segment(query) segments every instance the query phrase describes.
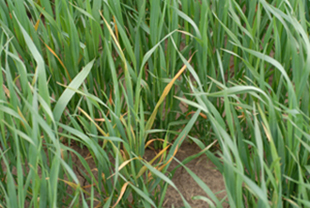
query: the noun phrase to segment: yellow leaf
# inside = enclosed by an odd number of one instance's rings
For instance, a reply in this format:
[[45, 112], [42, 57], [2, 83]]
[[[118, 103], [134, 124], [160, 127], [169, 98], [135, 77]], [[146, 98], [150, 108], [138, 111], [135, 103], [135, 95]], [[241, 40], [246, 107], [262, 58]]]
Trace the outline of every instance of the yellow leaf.
[[130, 182], [126, 182], [121, 189], [121, 191], [117, 201], [116, 202], [112, 207], [112, 208], [116, 207], [119, 202], [124, 194], [129, 183]]
[[[153, 124], [158, 110], [160, 106], [170, 91], [174, 83], [178, 78], [185, 70], [187, 68], [185, 64], [183, 66], [170, 82], [165, 88], [162, 94], [153, 111], [148, 121], [147, 122], [145, 129], [145, 133], [146, 132], [151, 128]], [[190, 62], [194, 54], [191, 54], [193, 55], [189, 58], [188, 62]]]
[[36, 23], [34, 27], [36, 32], [37, 30], [41, 19], [42, 13], [39, 15], [39, 18]]

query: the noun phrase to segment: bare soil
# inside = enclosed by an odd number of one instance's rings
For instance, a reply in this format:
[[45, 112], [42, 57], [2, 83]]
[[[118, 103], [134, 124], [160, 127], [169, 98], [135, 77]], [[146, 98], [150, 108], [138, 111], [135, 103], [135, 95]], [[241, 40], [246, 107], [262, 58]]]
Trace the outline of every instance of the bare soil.
[[[216, 168], [214, 164], [204, 155], [198, 157], [185, 165], [196, 174], [217, 196], [219, 200], [223, 199], [226, 195], [225, 188], [222, 175]], [[188, 202], [193, 208], [205, 208], [209, 207], [205, 201], [199, 200], [193, 200], [192, 197], [197, 196], [203, 196], [207, 197], [207, 195], [187, 172], [183, 167], [179, 167], [176, 171], [172, 179], [173, 182]], [[179, 194], [173, 187], [169, 186], [167, 190], [164, 202], [163, 207], [168, 208], [172, 207], [179, 208], [184, 207], [183, 202]], [[201, 150], [198, 146], [185, 142], [181, 147], [175, 157], [180, 161], [181, 161], [190, 156], [197, 154]], [[76, 156], [72, 158], [74, 163], [77, 165], [74, 169], [75, 174], [77, 175], [79, 180], [82, 185], [87, 185], [85, 179], [78, 169], [84, 169], [78, 158]], [[87, 148], [81, 148], [74, 146], [73, 148], [81, 154], [85, 159], [89, 153]], [[154, 150], [147, 149], [144, 156], [145, 159], [148, 160], [152, 159], [156, 154]], [[167, 171], [172, 171], [178, 164], [174, 159], [169, 167]], [[94, 162], [91, 159], [87, 161], [91, 169], [97, 168]], [[224, 208], [228, 208], [229, 206], [226, 202], [223, 205]], [[1, 167], [5, 170], [5, 166], [1, 160]], [[12, 171], [15, 172], [16, 170]]]
[[[215, 193], [219, 200], [222, 200], [226, 195], [224, 183], [223, 178], [221, 174], [216, 168], [214, 164], [204, 155], [198, 157], [185, 165], [192, 171]], [[192, 197], [197, 196], [203, 196], [207, 197], [207, 195], [187, 172], [183, 167], [179, 167], [176, 171], [172, 179], [173, 182], [188, 202], [192, 208], [209, 208], [207, 202], [200, 200], [193, 200]], [[179, 194], [173, 187], [169, 186], [166, 194], [164, 202], [163, 207], [168, 208], [174, 207], [179, 208], [184, 207], [183, 202]], [[187, 142], [185, 144], [184, 142], [175, 157], [180, 161], [181, 161], [190, 156], [197, 154], [201, 149], [193, 143], [191, 144]], [[148, 149], [145, 152], [144, 159], [149, 160], [153, 159], [156, 154], [154, 150]], [[89, 153], [87, 149], [82, 149], [75, 147], [73, 148], [77, 151], [85, 158]], [[169, 166], [168, 171], [172, 171], [178, 164], [174, 159]], [[79, 179], [82, 184], [84, 179], [82, 175], [77, 171], [75, 171]], [[78, 160], [78, 158], [74, 158], [74, 163], [78, 165], [81, 169], [84, 169]], [[89, 165], [91, 169], [96, 168], [92, 161], [88, 161], [88, 165]], [[223, 205], [224, 208], [228, 208], [229, 206], [226, 202]], [[74, 169], [77, 170], [78, 168]]]
[[[216, 168], [214, 164], [204, 155], [199, 157], [186, 164], [186, 167], [192, 171], [211, 189], [213, 193], [218, 193], [217, 196], [219, 200], [223, 199], [226, 195], [224, 183], [223, 178], [220, 172]], [[192, 197], [197, 196], [203, 196], [207, 197], [207, 195], [187, 172], [183, 167], [178, 168], [173, 177], [172, 180], [184, 197], [189, 203], [193, 208], [205, 208], [209, 207], [205, 201], [199, 200], [193, 200]], [[167, 193], [165, 197], [164, 207], [176, 207], [174, 208], [184, 207], [183, 202], [179, 194], [173, 187], [169, 186]], [[181, 161], [190, 156], [197, 154], [201, 149], [194, 144], [184, 143], [179, 150], [176, 156], [176, 158]], [[171, 165], [170, 165], [168, 170], [172, 170], [179, 164], [175, 161], [172, 161]], [[224, 204], [224, 208], [229, 207], [228, 204]], [[151, 153], [147, 152], [146, 151], [146, 155]]]

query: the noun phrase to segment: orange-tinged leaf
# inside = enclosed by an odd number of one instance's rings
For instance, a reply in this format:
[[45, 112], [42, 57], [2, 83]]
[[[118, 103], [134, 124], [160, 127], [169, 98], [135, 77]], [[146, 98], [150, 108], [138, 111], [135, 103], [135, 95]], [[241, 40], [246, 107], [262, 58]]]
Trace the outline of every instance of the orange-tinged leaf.
[[[186, 118], [190, 115], [195, 113], [197, 111], [192, 111], [186, 114]], [[207, 119], [207, 116], [205, 114], [201, 113], [198, 114], [205, 119]]]
[[152, 142], [157, 141], [168, 142], [163, 139], [158, 138], [156, 139], [152, 139], [146, 142], [148, 143], [145, 144], [145, 148], [147, 148]]
[[41, 40], [45, 45], [50, 52], [54, 55], [61, 65], [65, 70], [68, 77], [71, 83], [72, 80], [67, 69], [61, 60], [53, 50], [41, 39]]
[[207, 116], [205, 114], [201, 113], [198, 114], [205, 119], [207, 119]]
[[96, 184], [88, 184], [90, 185], [86, 185], [81, 188], [85, 188], [83, 189], [89, 188], [95, 185]]
[[3, 84], [3, 89], [8, 98], [10, 98], [10, 92], [7, 87]]
[[42, 12], [39, 16], [39, 18], [34, 26], [35, 30], [36, 31], [37, 31], [41, 18], [42, 14]]
[[115, 32], [117, 40], [119, 41], [119, 37], [117, 24], [115, 18], [115, 16], [113, 16], [113, 20], [115, 27]]
[[[119, 171], [123, 168], [129, 163], [133, 160], [138, 158], [136, 157], [137, 158], [133, 158], [125, 161], [119, 166], [118, 171]], [[109, 179], [115, 175], [115, 173], [113, 174], [106, 179]]]
[[[100, 128], [98, 124], [85, 112], [82, 108], [78, 107], [79, 111], [83, 113], [96, 127], [101, 134], [106, 137], [110, 136], [108, 134], [104, 132], [104, 130]], [[107, 141], [106, 139], [105, 142]]]
[[66, 151], [62, 149], [61, 150], [61, 157], [64, 161], [64, 156], [63, 151]]
[[[95, 208], [103, 207], [103, 204], [100, 202]], [[109, 198], [110, 197], [106, 198], [109, 199]], [[104, 198], [104, 200], [105, 200], [105, 199]]]
[[121, 189], [121, 191], [117, 201], [116, 202], [112, 207], [112, 208], [116, 207], [119, 202], [124, 194], [129, 183], [130, 182], [126, 182]]
[[119, 50], [121, 58], [124, 64], [124, 71], [127, 72], [128, 72], [127, 62], [126, 61], [125, 56], [121, 47], [117, 38], [116, 38], [114, 33], [113, 32], [112, 27], [111, 29], [110, 25], [104, 17], [101, 11], [100, 10], [100, 14], [105, 23], [105, 24], [108, 29], [110, 34], [111, 34], [112, 38], [114, 41], [116, 45]]
[[[185, 70], [187, 68], [185, 64], [183, 66], [174, 77], [170, 82], [171, 83], [168, 83], [163, 92], [152, 113], [148, 121], [147, 122], [145, 129], [145, 133], [146, 132], [151, 129], [151, 128], [153, 124], [158, 110], [160, 106], [163, 102], [166, 97], [170, 91], [174, 83], [178, 78]], [[195, 53], [189, 58], [188, 62], [190, 63], [191, 60]]]
[[[151, 164], [158, 158], [163, 154], [167, 151], [166, 150], [170, 147], [170, 144], [167, 146], [162, 150], [149, 162], [147, 163]], [[136, 178], [138, 178], [148, 169], [146, 168], [148, 167], [144, 166], [140, 169], [139, 173], [138, 173]]]
[[160, 167], [157, 169], [160, 171], [166, 166], [170, 163], [175, 156], [178, 150], [178, 146], [177, 146], [173, 154], [169, 160], [164, 164]]
[[[105, 122], [105, 119], [103, 118], [97, 118], [93, 120], [96, 120], [94, 121]], [[110, 120], [107, 121], [112, 122]]]
[[97, 173], [98, 171], [98, 169], [96, 168], [91, 169], [92, 172], [96, 171]]
[[106, 182], [106, 178], [104, 173], [103, 174], [102, 172], [101, 177], [104, 182]]
[[159, 157], [167, 151], [167, 150], [170, 146], [170, 144], [168, 145], [157, 154], [149, 163], [151, 164]]
[[133, 158], [128, 160], [127, 160], [122, 163], [119, 167], [118, 170], [119, 171], [123, 168], [129, 163], [133, 160], [138, 158]]

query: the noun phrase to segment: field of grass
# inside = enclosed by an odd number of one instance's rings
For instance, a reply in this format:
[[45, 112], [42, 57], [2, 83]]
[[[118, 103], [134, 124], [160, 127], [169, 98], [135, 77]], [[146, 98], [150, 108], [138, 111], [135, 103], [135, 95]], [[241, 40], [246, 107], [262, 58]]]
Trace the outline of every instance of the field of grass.
[[[310, 207], [310, 111], [310, 91], [309, 87], [310, 61], [310, 31], [309, 0], [50, 0], [0, 0], [0, 11], [0, 207], [154, 207], [162, 207], [167, 186], [176, 187], [171, 179], [174, 173], [167, 170], [181, 144], [186, 140], [198, 145], [202, 150], [199, 154], [206, 154], [222, 174], [225, 184], [226, 198], [220, 200], [191, 170], [186, 169], [208, 196], [195, 197], [214, 207], [221, 207], [225, 201], [233, 208], [252, 207]], [[148, 162], [142, 158], [147, 147], [157, 148], [158, 155]], [[72, 157], [78, 158], [83, 167], [78, 170], [84, 175], [87, 185], [81, 184], [76, 174], [76, 165]], [[86, 158], [73, 148], [77, 146], [88, 149], [90, 155]], [[96, 169], [90, 168], [88, 160], [95, 161]], [[190, 206], [180, 192], [185, 208]], [[190, 158], [179, 164], [186, 166]]]

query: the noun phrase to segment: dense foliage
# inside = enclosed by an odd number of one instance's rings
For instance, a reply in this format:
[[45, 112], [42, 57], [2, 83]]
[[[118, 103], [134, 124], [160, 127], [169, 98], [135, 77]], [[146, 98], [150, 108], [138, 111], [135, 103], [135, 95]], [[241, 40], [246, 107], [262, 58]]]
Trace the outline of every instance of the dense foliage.
[[[197, 144], [222, 173], [225, 182], [227, 197], [221, 200], [188, 169], [189, 172], [210, 198], [198, 197], [213, 207], [221, 207], [225, 200], [232, 207], [310, 207], [309, 158], [310, 143], [309, 102], [310, 45], [308, 0], [126, 0], [22, 0], [18, 1], [2, 0], [0, 6], [0, 159], [0, 207], [156, 207], [162, 206], [168, 185], [175, 187], [171, 179], [174, 172], [166, 174], [170, 163], [183, 141], [188, 139]], [[152, 161], [143, 160], [145, 149], [150, 146], [162, 149]], [[87, 148], [90, 154], [86, 157], [75, 150], [75, 146]], [[77, 171], [83, 174], [86, 181], [82, 184], [77, 175]], [[90, 169], [89, 160], [95, 161], [96, 169]], [[185, 208], [190, 206], [181, 194]], [[73, 158], [77, 158], [82, 167], [78, 167]]]

